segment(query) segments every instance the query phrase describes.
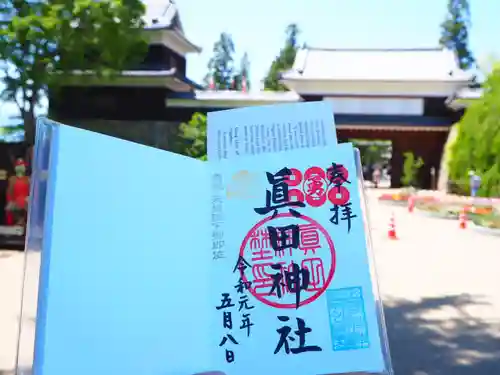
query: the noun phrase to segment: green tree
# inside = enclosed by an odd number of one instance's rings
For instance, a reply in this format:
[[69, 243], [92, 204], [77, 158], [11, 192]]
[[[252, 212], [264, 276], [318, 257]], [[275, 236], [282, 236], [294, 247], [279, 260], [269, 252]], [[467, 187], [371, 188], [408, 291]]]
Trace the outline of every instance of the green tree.
[[292, 68], [299, 47], [298, 42], [298, 37], [300, 33], [300, 30], [297, 24], [293, 23], [288, 26], [286, 30], [286, 39], [284, 48], [281, 49], [279, 54], [273, 61], [267, 75], [264, 80], [264, 86], [266, 90], [279, 91], [288, 91], [288, 88], [279, 81], [280, 77], [283, 72]]
[[24, 125], [23, 127], [21, 119], [16, 116], [7, 116], [0, 124], [0, 140], [3, 141], [8, 141], [6, 142], [12, 141], [17, 142], [22, 140], [24, 135]]
[[469, 34], [468, 30], [470, 26], [470, 9], [468, 0], [448, 0], [448, 13], [445, 19], [441, 25], [441, 32], [440, 45], [441, 45], [455, 52], [461, 68], [466, 69], [471, 68], [475, 62], [473, 55], [468, 45], [469, 43]]
[[63, 84], [75, 69], [90, 71], [98, 77], [111, 77], [142, 57], [147, 45], [143, 37], [143, 22], [144, 6], [140, 0], [108, 0], [104, 1], [78, 0], [3, 0], [0, 6], [0, 60], [4, 61], [4, 83], [3, 98], [15, 102], [19, 110], [25, 129], [25, 140], [31, 144], [34, 139], [35, 108], [40, 104], [40, 99], [47, 95], [48, 88], [54, 89]]
[[353, 143], [354, 147], [358, 148], [360, 152], [362, 165], [367, 166], [378, 164], [383, 165], [389, 161], [390, 150], [391, 146], [391, 141], [374, 140], [350, 139], [349, 141]]
[[244, 90], [243, 89], [243, 78], [245, 78], [246, 82], [246, 91], [250, 90], [249, 74], [250, 66], [250, 61], [247, 53], [245, 53], [242, 58], [240, 62], [240, 68], [237, 74], [236, 73], [233, 79], [234, 85], [234, 89], [240, 91]]
[[188, 123], [182, 123], [179, 128], [179, 136], [181, 140], [178, 147], [178, 152], [184, 155], [203, 160], [207, 160], [207, 151], [206, 147], [207, 135], [207, 120], [206, 115], [199, 113], [195, 113]]
[[473, 170], [483, 178], [479, 194], [483, 196], [500, 196], [500, 75], [500, 64], [496, 64], [483, 84], [484, 94], [480, 99], [468, 102], [469, 106], [461, 120], [457, 125], [458, 129], [457, 136], [450, 148], [450, 159], [448, 164], [450, 179], [457, 184], [466, 192], [468, 191], [468, 171]]
[[403, 175], [401, 181], [404, 186], [413, 187], [416, 182], [417, 176], [419, 170], [424, 164], [423, 159], [421, 158], [416, 159], [412, 152], [407, 152], [403, 154], [404, 158], [403, 171]]
[[227, 33], [221, 33], [219, 40], [214, 44], [213, 51], [213, 55], [208, 64], [208, 68], [209, 72], [205, 78], [205, 83], [207, 87], [212, 79], [216, 89], [219, 90], [230, 89], [233, 82], [234, 72], [234, 57], [235, 47], [231, 35]]

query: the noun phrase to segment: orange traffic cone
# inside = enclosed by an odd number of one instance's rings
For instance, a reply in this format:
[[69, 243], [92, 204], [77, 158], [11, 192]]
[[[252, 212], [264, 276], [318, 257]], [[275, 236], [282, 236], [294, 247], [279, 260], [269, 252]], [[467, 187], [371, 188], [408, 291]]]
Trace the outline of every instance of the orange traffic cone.
[[459, 225], [460, 229], [466, 229], [467, 227], [467, 221], [466, 210], [465, 208], [460, 212], [459, 217]]
[[412, 213], [414, 211], [415, 205], [415, 198], [414, 196], [410, 196], [408, 199], [408, 212]]
[[394, 213], [392, 213], [391, 216], [389, 224], [388, 237], [389, 239], [393, 240], [397, 240], [396, 228], [395, 221]]

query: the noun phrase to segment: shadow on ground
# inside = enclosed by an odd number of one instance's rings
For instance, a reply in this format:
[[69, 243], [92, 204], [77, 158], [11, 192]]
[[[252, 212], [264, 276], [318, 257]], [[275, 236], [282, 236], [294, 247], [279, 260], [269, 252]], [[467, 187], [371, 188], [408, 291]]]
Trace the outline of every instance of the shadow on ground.
[[500, 326], [493, 324], [489, 324], [471, 315], [466, 310], [488, 306], [480, 298], [467, 295], [458, 295], [445, 297], [424, 299], [419, 302], [415, 302], [403, 300], [389, 300], [384, 302], [386, 321], [394, 370], [396, 375], [481, 375], [500, 374]]
[[[458, 295], [436, 298], [429, 298], [416, 302], [404, 300], [384, 300], [385, 314], [389, 337], [391, 353], [395, 375], [500, 375], [500, 326], [488, 323], [471, 315], [467, 310], [489, 306], [481, 298], [468, 295]], [[0, 375], [13, 375], [13, 373], [0, 371]], [[21, 374], [30, 374], [29, 368]]]

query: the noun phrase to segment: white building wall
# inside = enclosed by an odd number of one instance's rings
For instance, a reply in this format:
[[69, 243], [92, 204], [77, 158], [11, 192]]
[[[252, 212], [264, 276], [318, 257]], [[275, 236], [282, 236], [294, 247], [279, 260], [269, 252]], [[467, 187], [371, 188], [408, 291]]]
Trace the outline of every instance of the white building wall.
[[352, 114], [375, 115], [412, 115], [421, 116], [424, 112], [424, 100], [421, 98], [359, 98], [325, 97], [324, 100], [332, 103], [334, 112], [336, 114]]

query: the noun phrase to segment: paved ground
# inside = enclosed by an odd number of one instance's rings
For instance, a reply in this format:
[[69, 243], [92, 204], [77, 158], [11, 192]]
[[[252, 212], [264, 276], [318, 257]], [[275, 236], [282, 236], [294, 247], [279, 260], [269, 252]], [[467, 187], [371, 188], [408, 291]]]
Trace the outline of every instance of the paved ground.
[[[371, 190], [369, 194], [369, 206], [372, 228], [372, 234], [381, 290], [383, 296], [394, 367], [397, 375], [481, 375], [500, 374], [500, 238], [490, 237], [468, 230], [460, 230], [456, 221], [425, 218], [408, 212], [403, 208], [395, 208], [377, 203], [376, 197], [381, 191]], [[21, 284], [22, 262], [23, 253], [0, 252], [0, 370], [13, 368], [14, 363]], [[22, 351], [21, 361], [29, 364], [33, 329], [34, 304], [27, 306], [28, 317], [24, 320], [24, 340], [26, 344]], [[391, 212], [395, 213], [399, 241], [391, 241], [387, 239], [388, 222]], [[33, 277], [27, 285], [32, 294], [35, 289], [36, 262], [34, 257], [28, 266]]]

